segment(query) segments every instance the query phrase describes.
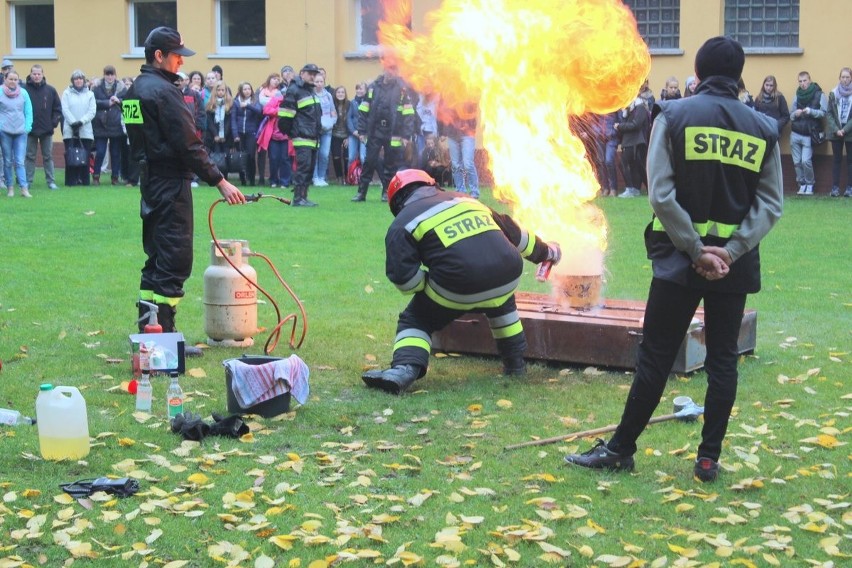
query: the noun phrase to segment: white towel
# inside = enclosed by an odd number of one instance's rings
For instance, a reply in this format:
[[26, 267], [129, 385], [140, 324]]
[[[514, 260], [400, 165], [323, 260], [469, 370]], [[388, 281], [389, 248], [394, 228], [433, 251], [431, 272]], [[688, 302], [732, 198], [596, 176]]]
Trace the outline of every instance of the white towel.
[[232, 379], [231, 388], [240, 407], [247, 408], [288, 392], [301, 404], [305, 403], [309, 395], [309, 368], [301, 358], [294, 354], [287, 358], [258, 365], [248, 364], [236, 359], [224, 360], [223, 365], [230, 371]]

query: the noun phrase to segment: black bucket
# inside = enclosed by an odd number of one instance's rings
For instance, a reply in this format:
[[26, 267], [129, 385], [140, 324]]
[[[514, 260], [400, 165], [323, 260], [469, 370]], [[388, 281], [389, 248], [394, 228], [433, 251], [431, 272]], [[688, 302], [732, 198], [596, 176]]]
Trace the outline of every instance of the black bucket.
[[[288, 412], [290, 407], [290, 392], [286, 393], [256, 404], [247, 408], [242, 408], [238, 402], [232, 388], [232, 377], [230, 369], [225, 366], [226, 376], [227, 408], [229, 413], [236, 414], [254, 414], [259, 415], [265, 418], [270, 418]], [[236, 359], [243, 363], [251, 365], [260, 365], [282, 360], [284, 358], [267, 356], [255, 356], [245, 355]]]

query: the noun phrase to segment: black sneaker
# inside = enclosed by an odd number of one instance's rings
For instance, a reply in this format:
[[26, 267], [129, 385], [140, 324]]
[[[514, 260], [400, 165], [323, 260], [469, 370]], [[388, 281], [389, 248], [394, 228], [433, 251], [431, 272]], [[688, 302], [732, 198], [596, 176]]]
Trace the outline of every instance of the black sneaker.
[[718, 462], [706, 457], [700, 457], [696, 459], [694, 467], [694, 477], [701, 482], [712, 482], [717, 479], [719, 471], [719, 466]]
[[608, 449], [605, 441], [601, 439], [597, 439], [597, 443], [593, 448], [582, 454], [570, 454], [565, 456], [565, 462], [571, 464], [592, 469], [608, 469], [614, 471], [632, 471], [634, 468], [634, 460], [632, 456], [623, 456], [615, 453]]

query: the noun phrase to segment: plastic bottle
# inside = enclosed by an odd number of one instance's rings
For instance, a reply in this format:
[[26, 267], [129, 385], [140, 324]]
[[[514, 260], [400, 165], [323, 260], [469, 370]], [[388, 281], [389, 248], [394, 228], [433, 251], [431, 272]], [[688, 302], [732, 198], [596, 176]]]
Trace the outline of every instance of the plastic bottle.
[[138, 411], [151, 412], [152, 406], [152, 397], [153, 389], [148, 370], [144, 369], [142, 372], [141, 377], [137, 386], [136, 401], [136, 410]]
[[26, 424], [33, 425], [36, 421], [29, 417], [23, 415], [18, 411], [4, 408], [0, 408], [0, 425], [15, 426]]
[[41, 455], [46, 460], [80, 459], [86, 456], [90, 451], [86, 404], [78, 389], [73, 387], [61, 386], [55, 387], [51, 384], [42, 384], [36, 402], [36, 413]]
[[184, 400], [184, 394], [178, 382], [178, 373], [173, 371], [170, 375], [171, 381], [166, 394], [167, 408], [167, 415], [169, 419], [173, 418], [183, 412]]

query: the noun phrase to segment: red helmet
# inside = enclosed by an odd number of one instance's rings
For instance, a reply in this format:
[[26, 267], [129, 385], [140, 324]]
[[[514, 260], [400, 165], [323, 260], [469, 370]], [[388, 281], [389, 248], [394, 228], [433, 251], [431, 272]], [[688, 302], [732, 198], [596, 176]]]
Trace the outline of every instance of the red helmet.
[[401, 208], [401, 204], [395, 206], [394, 201], [399, 192], [408, 186], [412, 184], [418, 183], [422, 185], [427, 185], [436, 186], [436, 181], [424, 171], [417, 169], [405, 169], [397, 172], [390, 182], [388, 187], [387, 198], [392, 212], [396, 215]]

